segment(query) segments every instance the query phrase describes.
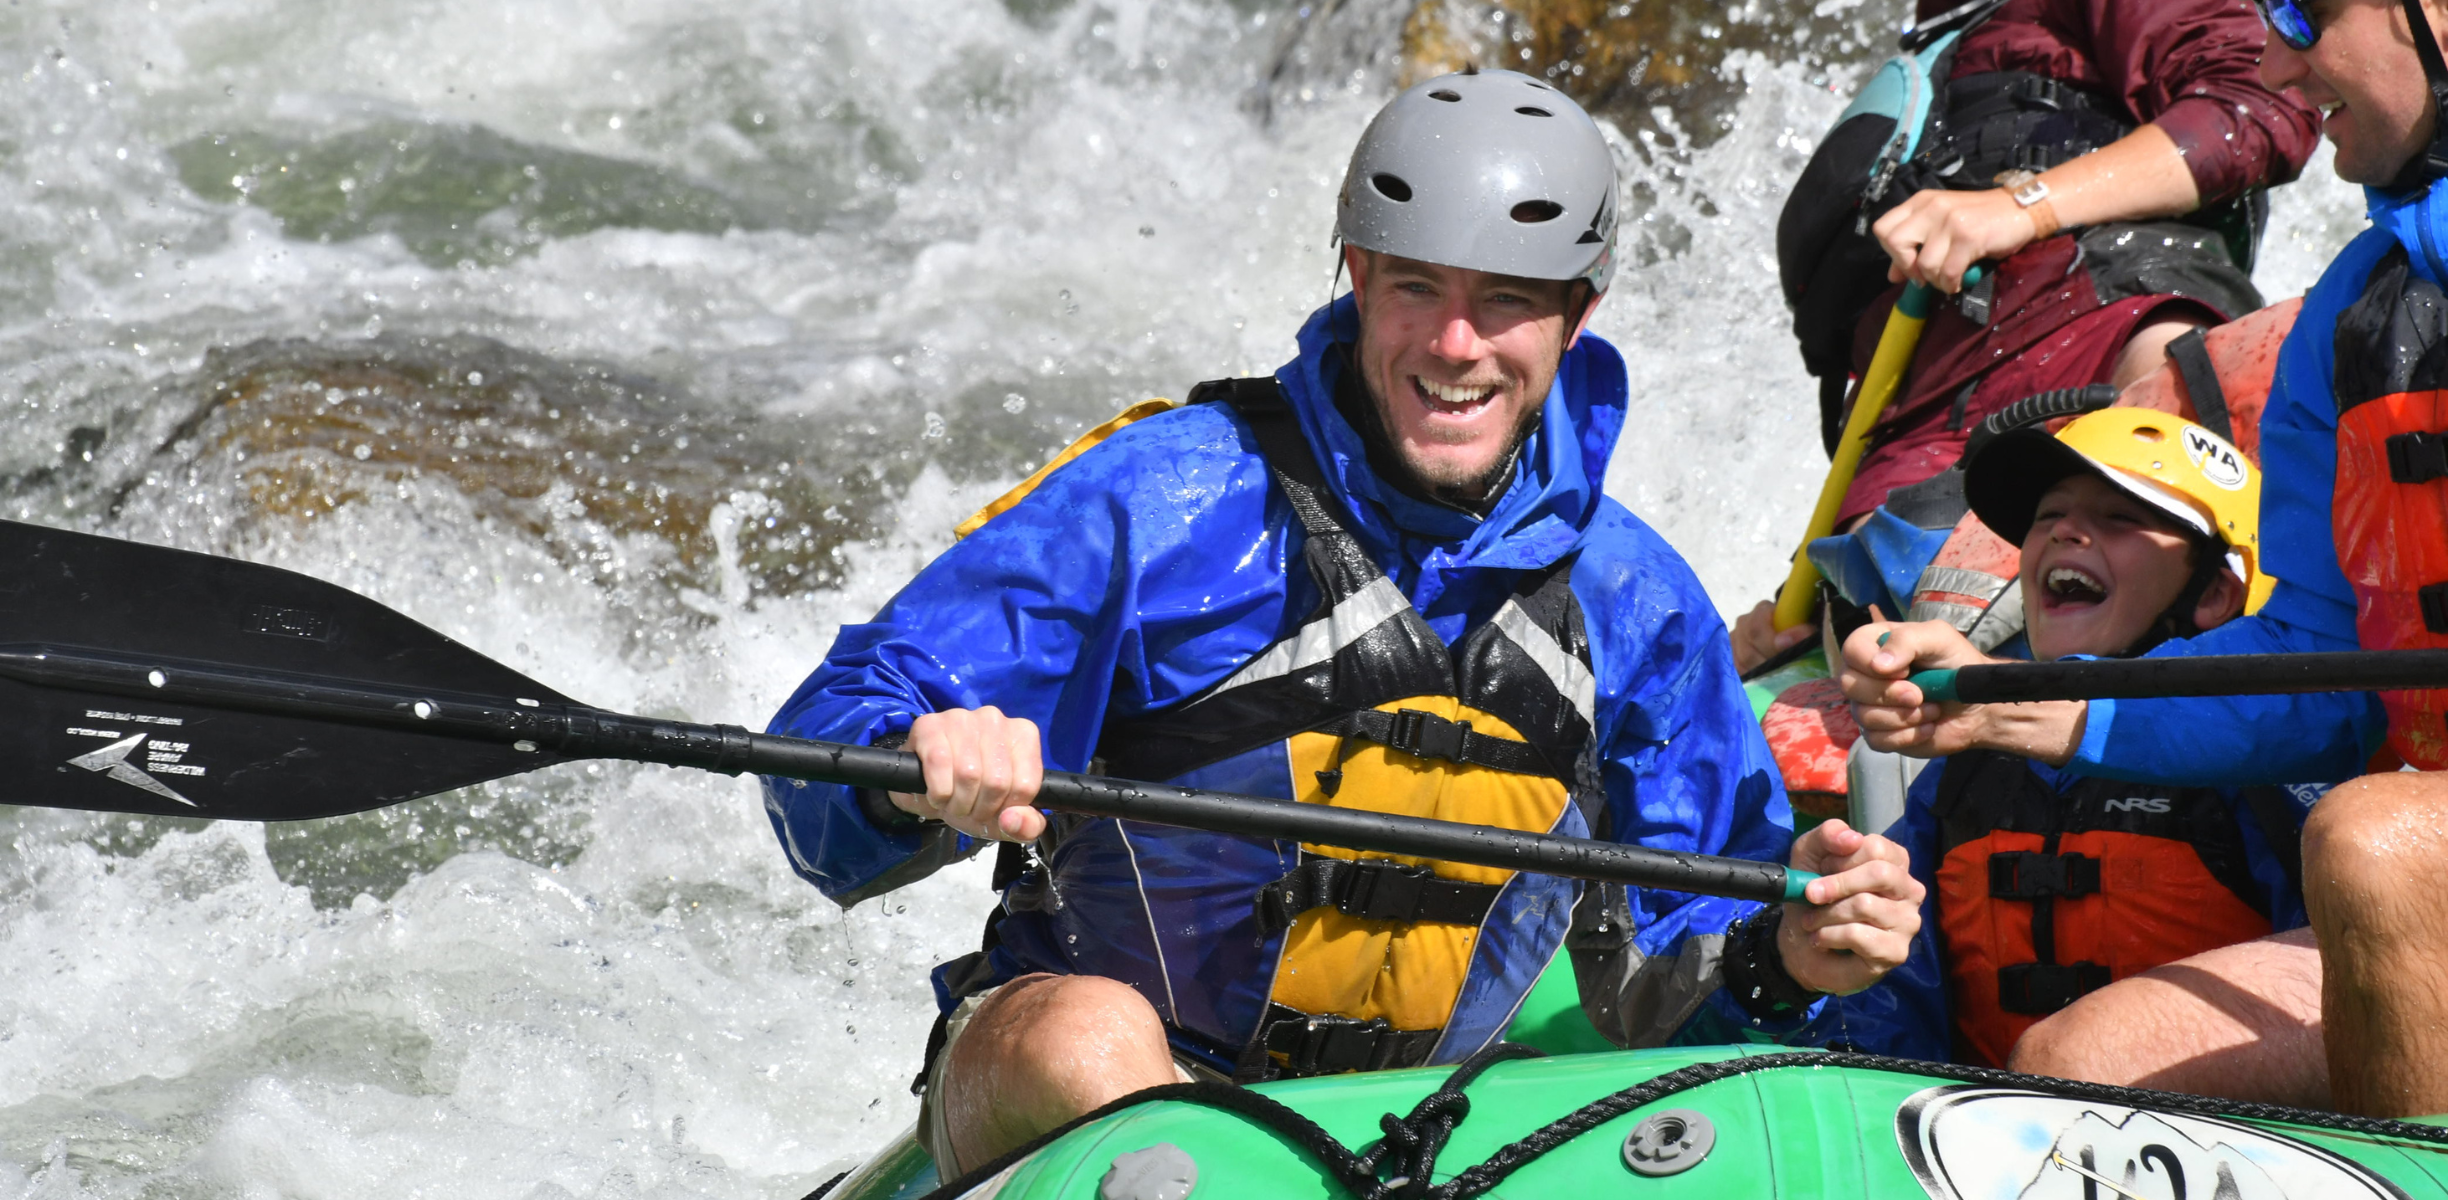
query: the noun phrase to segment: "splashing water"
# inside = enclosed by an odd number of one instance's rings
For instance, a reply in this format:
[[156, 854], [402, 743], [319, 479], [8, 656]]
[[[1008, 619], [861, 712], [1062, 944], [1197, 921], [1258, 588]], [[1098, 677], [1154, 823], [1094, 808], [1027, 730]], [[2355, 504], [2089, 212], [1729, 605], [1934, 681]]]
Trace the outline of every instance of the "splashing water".
[[[849, 621], [870, 614], [976, 507], [1080, 430], [1141, 397], [1275, 365], [1331, 282], [1331, 202], [1351, 140], [1395, 80], [1404, 6], [1354, 1], [1323, 19], [1263, 0], [925, 0], [899, 5], [385, 2], [327, 6], [280, 0], [31, 2], [0, 10], [0, 385], [0, 515], [275, 562], [361, 590], [581, 699], [619, 709], [758, 725]], [[788, 874], [749, 782], [604, 764], [567, 767], [343, 820], [273, 828], [11, 809], [0, 815], [0, 1196], [798, 1197], [909, 1121], [933, 963], [969, 948], [988, 900], [975, 863], [845, 914]], [[1631, 360], [1635, 409], [1609, 487], [1682, 547], [1728, 612], [1768, 591], [1816, 487], [1816, 420], [1776, 294], [1770, 232], [1780, 200], [1897, 5], [1730, 5], [1728, 20], [1803, 32], [1742, 37], [1710, 68], [1706, 115], [1659, 107], [1624, 125], [1627, 271], [1595, 323]], [[2259, 282], [2273, 298], [2300, 292], [2361, 216], [2321, 161], [2281, 197]]]

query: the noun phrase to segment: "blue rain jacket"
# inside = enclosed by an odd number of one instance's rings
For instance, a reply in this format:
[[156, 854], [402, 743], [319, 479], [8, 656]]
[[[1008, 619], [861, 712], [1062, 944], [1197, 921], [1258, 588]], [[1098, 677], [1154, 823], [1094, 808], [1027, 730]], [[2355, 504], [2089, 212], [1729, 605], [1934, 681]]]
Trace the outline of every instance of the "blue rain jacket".
[[[1085, 771], [1104, 725], [1184, 704], [1299, 625], [1318, 601], [1300, 554], [1305, 536], [1241, 420], [1224, 404], [1197, 404], [1133, 423], [1048, 477], [1031, 495], [932, 562], [869, 623], [844, 626], [827, 657], [770, 723], [774, 733], [862, 744], [906, 731], [917, 713], [991, 704], [1039, 723], [1049, 768]], [[1507, 491], [1486, 519], [1405, 496], [1372, 473], [1362, 440], [1331, 401], [1343, 360], [1328, 332], [1355, 322], [1348, 296], [1308, 320], [1297, 358], [1275, 374], [1360, 542], [1448, 645], [1490, 618], [1524, 573], [1578, 553], [1568, 580], [1586, 615], [1596, 683], [1595, 762], [1612, 837], [1656, 849], [1782, 860], [1793, 834], [1780, 779], [1732, 667], [1727, 633], [1688, 565], [1650, 528], [1600, 490], [1628, 400], [1624, 364], [1611, 345], [1587, 335], [1567, 354]], [[1279, 939], [1251, 937], [1250, 898], [1297, 862], [1296, 843], [1070, 820], [1050, 863], [1052, 896], [1010, 902], [989, 964], [997, 981], [1033, 971], [1099, 974], [1133, 984], [1174, 1030], [1176, 1045], [1212, 1059], [1245, 1041], [1265, 1011]], [[978, 848], [942, 826], [900, 837], [878, 830], [849, 788], [767, 779], [768, 811], [795, 870], [844, 905], [908, 882]], [[1562, 939], [1578, 884], [1517, 874], [1488, 920], [1435, 1062], [1456, 1061], [1499, 1035]], [[1714, 982], [1724, 931], [1757, 904], [1652, 890], [1629, 896], [1637, 953], [1664, 976], [1689, 952], [1687, 976], [1709, 982], [1625, 1035], [1653, 1043], [1702, 1027], [1759, 1029]], [[1177, 783], [1290, 798], [1289, 765], [1280, 743], [1189, 773]], [[1557, 832], [1586, 834], [1579, 809], [1569, 809]]]
[[[2264, 486], [2261, 511], [2262, 561], [2280, 581], [2263, 610], [2190, 639], [2166, 642], [2150, 655], [2259, 654], [2357, 649], [2356, 599], [2341, 569], [2333, 535], [2332, 506], [2337, 462], [2334, 333], [2340, 313], [2358, 299], [2372, 269], [2394, 244], [2406, 246], [2414, 272], [2436, 284], [2448, 285], [2448, 180], [2399, 197], [2367, 189], [2372, 227], [2352, 240], [2313, 287], [2281, 351], [2261, 427]], [[2337, 781], [2357, 776], [2386, 735], [2386, 716], [2376, 696], [2363, 693], [2091, 701], [2082, 743], [2069, 765], [2085, 773], [2138, 781], [2232, 785]]]
[[[1884, 833], [1909, 853], [1913, 875], [1927, 888], [1921, 928], [1906, 962], [1864, 993], [1830, 1000], [1818, 1024], [1843, 1027], [1825, 1034], [1869, 1052], [1943, 1061], [1951, 1057], [1952, 1033], [1937, 879], [1940, 831], [1935, 806], [1947, 759], [1933, 759], [1908, 791], [1904, 815]], [[2275, 932], [2298, 928], [2308, 923], [2301, 896], [2263, 832], [2257, 815], [2236, 789], [2219, 790], [2235, 820], [2244, 845], [2248, 870], [2262, 891]], [[2060, 796], [2072, 791], [2082, 776], [2032, 759], [2025, 765]], [[2285, 789], [2303, 814], [2325, 789], [2318, 785], [2294, 785]]]

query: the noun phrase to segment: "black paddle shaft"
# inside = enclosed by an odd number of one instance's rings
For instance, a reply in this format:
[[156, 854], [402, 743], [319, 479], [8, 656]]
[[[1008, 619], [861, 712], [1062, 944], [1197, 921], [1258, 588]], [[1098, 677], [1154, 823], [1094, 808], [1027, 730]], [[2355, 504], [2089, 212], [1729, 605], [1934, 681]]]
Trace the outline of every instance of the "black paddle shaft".
[[[183, 719], [148, 716], [148, 713], [204, 711], [296, 718], [507, 748], [530, 758], [530, 767], [568, 760], [606, 758], [900, 791], [924, 791], [922, 769], [915, 755], [889, 750], [752, 733], [736, 728], [625, 715], [554, 699], [513, 698], [510, 701], [44, 645], [0, 646], [0, 677], [73, 695], [124, 697], [120, 707], [144, 712], [100, 712], [123, 723], [168, 720], [183, 758], [189, 741]], [[1047, 773], [1038, 801], [1050, 809], [1208, 831], [1277, 838], [1644, 887], [1763, 901], [1786, 900], [1793, 885], [1781, 864], [1673, 852], [1560, 836], [1072, 774]], [[122, 759], [96, 763], [92, 754], [67, 761], [97, 775], [90, 780], [106, 789], [111, 778], [131, 786], [107, 793], [110, 809], [260, 819], [320, 815], [300, 810], [266, 814], [204, 803], [177, 791], [184, 781], [132, 770], [110, 775]]]
[[2415, 690], [2448, 687], [2448, 649], [2402, 650], [2056, 661], [2047, 663], [2001, 663], [1962, 668], [1953, 673], [1953, 698], [1969, 703], [2305, 693], [2310, 692]]

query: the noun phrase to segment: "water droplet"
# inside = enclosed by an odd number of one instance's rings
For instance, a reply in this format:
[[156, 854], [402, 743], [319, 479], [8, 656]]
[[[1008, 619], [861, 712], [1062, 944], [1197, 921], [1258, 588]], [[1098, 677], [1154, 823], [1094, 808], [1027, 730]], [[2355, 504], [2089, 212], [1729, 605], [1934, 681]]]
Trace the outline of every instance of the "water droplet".
[[151, 670], [147, 676], [147, 682], [154, 688], [164, 688], [167, 682], [165, 674], [159, 670]]
[[1016, 414], [1023, 412], [1027, 408], [1028, 402], [1025, 397], [1017, 393], [1007, 393], [1002, 402], [1002, 407], [1007, 413]]
[[369, 444], [361, 443], [353, 450], [352, 454], [355, 459], [362, 462], [371, 458], [372, 450]]
[[429, 702], [420, 700], [414, 704], [413, 709], [415, 716], [421, 720], [430, 719], [435, 711], [434, 706]]

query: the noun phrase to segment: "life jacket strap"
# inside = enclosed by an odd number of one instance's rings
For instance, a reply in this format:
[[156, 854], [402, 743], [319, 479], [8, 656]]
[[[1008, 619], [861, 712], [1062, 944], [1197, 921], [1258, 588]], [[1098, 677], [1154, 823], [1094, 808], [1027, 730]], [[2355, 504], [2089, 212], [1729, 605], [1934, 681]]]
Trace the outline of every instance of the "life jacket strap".
[[[1424, 1066], [1442, 1036], [1443, 1030], [1395, 1030], [1382, 1018], [1360, 1019], [1340, 1016], [1308, 1014], [1282, 1005], [1272, 1005], [1235, 1078], [1239, 1082]], [[1282, 1063], [1275, 1062], [1272, 1056], [1283, 1055]]]
[[2069, 964], [2026, 963], [1999, 968], [2000, 1007], [2007, 1012], [2029, 1015], [2043, 1015], [2059, 1011], [2084, 995], [2104, 987], [2112, 980], [2108, 966], [2088, 961]]
[[1990, 893], [1991, 898], [2031, 901], [2049, 897], [2080, 897], [2101, 891], [2100, 859], [2075, 852], [2055, 855], [2032, 852], [2012, 851], [1992, 854], [1989, 859]]
[[[1561, 778], [1556, 769], [1537, 748], [1526, 742], [1476, 733], [1467, 721], [1454, 721], [1422, 710], [1402, 709], [1392, 713], [1371, 709], [1349, 713], [1314, 731], [1322, 733], [1374, 742], [1417, 757], [1484, 766], [1513, 773]], [[1327, 795], [1334, 795], [1334, 786], [1327, 785]], [[1338, 770], [1319, 773], [1340, 775]]]
[[2424, 626], [2429, 633], [2448, 635], [2448, 580], [2424, 585], [2417, 589], [2416, 596]]
[[2384, 442], [2391, 481], [2401, 484], [2422, 484], [2448, 477], [2448, 434], [2416, 431], [2391, 435]]
[[1308, 858], [1297, 868], [1262, 888], [1255, 905], [1261, 929], [1268, 937], [1289, 928], [1301, 914], [1329, 905], [1352, 917], [1409, 923], [1426, 921], [1473, 925], [1482, 923], [1502, 889], [1499, 885], [1449, 880], [1437, 877], [1431, 869], [1380, 859], [1348, 859], [1322, 856]]

